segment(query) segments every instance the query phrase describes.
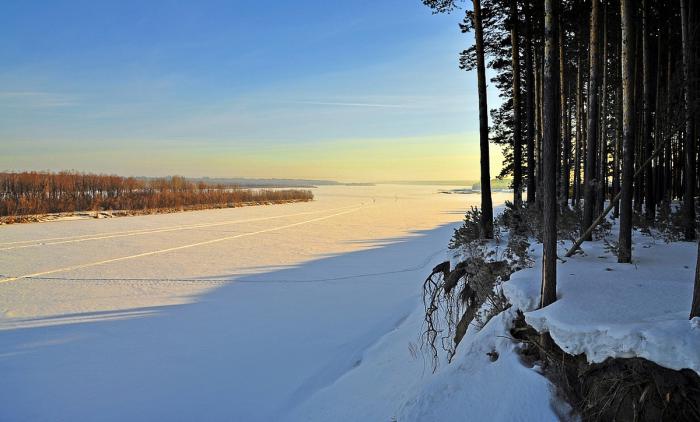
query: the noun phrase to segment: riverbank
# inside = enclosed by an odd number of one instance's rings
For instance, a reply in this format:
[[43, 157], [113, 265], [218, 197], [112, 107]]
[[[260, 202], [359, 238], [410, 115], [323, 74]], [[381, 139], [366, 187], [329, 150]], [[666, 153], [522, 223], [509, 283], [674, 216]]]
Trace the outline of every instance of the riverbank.
[[289, 204], [303, 202], [308, 202], [313, 200], [313, 194], [310, 199], [277, 200], [222, 204], [212, 204], [208, 205], [204, 204], [172, 208], [163, 208], [132, 210], [116, 210], [82, 211], [57, 213], [37, 214], [29, 215], [7, 216], [0, 217], [0, 225], [27, 223], [91, 219], [98, 219], [157, 214], [166, 214], [193, 211], [200, 211], [210, 209], [219, 209], [269, 205]]

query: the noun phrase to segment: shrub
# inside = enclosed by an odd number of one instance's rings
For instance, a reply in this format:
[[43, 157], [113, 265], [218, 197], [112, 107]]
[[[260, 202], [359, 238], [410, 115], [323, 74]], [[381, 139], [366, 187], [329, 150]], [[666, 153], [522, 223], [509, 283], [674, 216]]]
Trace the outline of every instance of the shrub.
[[453, 236], [448, 245], [449, 249], [462, 249], [471, 248], [474, 242], [482, 243], [483, 239], [483, 231], [480, 223], [481, 219], [481, 210], [472, 206], [467, 212], [461, 226], [454, 230]]

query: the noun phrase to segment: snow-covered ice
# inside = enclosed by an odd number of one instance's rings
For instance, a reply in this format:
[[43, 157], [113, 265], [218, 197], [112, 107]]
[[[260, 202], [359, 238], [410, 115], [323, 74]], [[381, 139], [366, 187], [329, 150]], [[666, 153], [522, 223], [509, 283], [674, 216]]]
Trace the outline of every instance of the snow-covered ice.
[[[64, 421], [183, 420], [278, 420], [304, 414], [322, 415], [314, 399], [330, 392], [326, 401], [352, 421], [365, 409], [370, 421], [390, 417], [406, 398], [403, 385], [426, 374], [422, 359], [410, 356], [408, 342], [417, 339], [416, 311], [420, 306], [420, 284], [431, 267], [445, 258], [447, 241], [467, 206], [478, 203], [478, 195], [440, 195], [437, 187], [385, 186], [369, 187], [325, 187], [315, 190], [317, 202], [87, 221], [68, 221], [0, 227], [0, 273], [5, 281], [0, 283], [0, 374], [0, 420]], [[355, 400], [333, 394], [333, 390], [383, 361], [393, 368], [406, 369], [379, 375], [386, 383], [358, 381]]]

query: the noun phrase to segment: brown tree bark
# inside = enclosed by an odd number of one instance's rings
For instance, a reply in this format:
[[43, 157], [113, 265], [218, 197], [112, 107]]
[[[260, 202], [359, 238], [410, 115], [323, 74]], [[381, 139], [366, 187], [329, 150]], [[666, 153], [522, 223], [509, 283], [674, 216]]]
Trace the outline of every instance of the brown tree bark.
[[557, 56], [557, 6], [555, 0], [545, 0], [545, 39], [543, 95], [543, 117], [544, 121], [543, 152], [542, 160], [543, 168], [543, 260], [541, 294], [541, 307], [545, 307], [556, 301], [556, 292], [557, 230], [556, 226], [557, 220], [556, 168], [558, 135], [556, 130], [558, 117], [556, 106], [557, 74], [558, 69]]
[[596, 191], [596, 213], [600, 214], [604, 208], [605, 195], [607, 188], [607, 159], [608, 155], [607, 146], [607, 112], [606, 108], [607, 102], [607, 89], [608, 57], [607, 34], [607, 3], [605, 3], [602, 16], [603, 22], [602, 28], [603, 38], [602, 43], [603, 47], [602, 64], [602, 84], [600, 96], [600, 102], [599, 117], [600, 123], [598, 157], [598, 173], [597, 177], [598, 183]]
[[693, 102], [690, 75], [690, 66], [692, 50], [690, 44], [689, 21], [688, 6], [686, 0], [680, 0], [681, 16], [682, 52], [683, 57], [682, 64], [683, 70], [684, 114], [685, 124], [684, 139], [685, 155], [683, 208], [685, 228], [685, 240], [695, 240], [695, 206], [694, 202], [696, 177], [695, 176], [696, 167], [695, 146], [695, 141], [693, 135], [693, 118], [691, 109]]
[[568, 207], [570, 176], [570, 149], [571, 151], [570, 138], [568, 135], [567, 114], [567, 83], [565, 75], [565, 65], [564, 32], [562, 27], [561, 14], [559, 17], [559, 69], [560, 119], [559, 124], [561, 135], [561, 158], [559, 192], [560, 207]]
[[520, 87], [519, 43], [518, 27], [519, 23], [517, 5], [517, 0], [511, 0], [511, 33], [512, 67], [512, 78], [513, 121], [513, 174], [514, 204], [519, 207], [522, 203], [522, 141], [521, 118]]
[[[648, 158], [654, 149], [651, 135], [652, 131], [651, 115], [653, 111], [651, 91], [652, 92], [651, 80], [652, 74], [649, 44], [649, 20], [648, 16], [649, 10], [648, 0], [642, 0], [642, 45], [643, 87], [642, 136], [642, 146], [644, 153], [644, 159]], [[653, 224], [655, 217], [655, 205], [653, 189], [653, 184], [652, 165], [650, 164], [646, 169], [644, 173], [645, 218]]]
[[477, 66], [480, 139], [480, 159], [481, 181], [481, 224], [482, 232], [485, 238], [493, 238], [493, 210], [491, 194], [490, 175], [489, 140], [488, 113], [485, 68], [483, 32], [481, 13], [480, 0], [473, 0], [473, 23], [475, 35]]
[[583, 147], [583, 142], [582, 138], [583, 134], [582, 122], [583, 116], [583, 78], [581, 52], [579, 51], [577, 59], [577, 68], [576, 121], [576, 139], [574, 165], [574, 207], [580, 208], [581, 192], [581, 158]]
[[525, 6], [525, 37], [526, 41], [525, 50], [526, 103], [527, 123], [526, 134], [527, 156], [527, 204], [534, 204], [536, 196], [535, 163], [535, 142], [534, 138], [535, 112], [535, 92], [533, 72], [537, 71], [533, 69], [532, 56], [532, 27], [530, 15], [531, 11], [527, 1]]
[[[590, 54], [589, 58], [590, 78], [588, 95], [587, 150], [585, 163], [584, 184], [584, 201], [583, 224], [584, 230], [592, 224], [594, 211], [595, 199], [597, 166], [598, 134], [598, 124], [597, 120], [598, 112], [599, 56], [598, 50], [599, 44], [598, 36], [599, 32], [599, 0], [592, 0], [590, 23], [590, 44], [589, 48]], [[591, 240], [590, 234], [585, 240]]]
[[542, 209], [542, 138], [543, 134], [542, 115], [542, 81], [543, 77], [542, 72], [541, 53], [535, 48], [535, 122], [536, 124], [535, 129], [536, 177], [536, 204], [538, 209]]
[[[614, 158], [613, 179], [613, 187], [614, 195], [617, 195], [621, 188], [621, 169], [622, 155], [623, 133], [623, 94], [622, 85], [620, 82], [616, 89], [616, 125], [615, 148]], [[620, 204], [618, 199], [614, 205], [613, 217], [618, 218], [620, 214]], [[618, 63], [618, 74], [621, 74], [621, 49], [619, 49], [620, 53]]]
[[623, 113], [623, 154], [620, 207], [620, 223], [618, 249], [618, 262], [623, 263], [631, 262], [632, 207], [635, 137], [634, 73], [635, 33], [633, 26], [633, 11], [632, 0], [621, 0], [622, 63]]
[[690, 319], [696, 317], [700, 317], [700, 243], [698, 243], [698, 256], [696, 262], [696, 270], [695, 275], [693, 297], [691, 307], [690, 315]]

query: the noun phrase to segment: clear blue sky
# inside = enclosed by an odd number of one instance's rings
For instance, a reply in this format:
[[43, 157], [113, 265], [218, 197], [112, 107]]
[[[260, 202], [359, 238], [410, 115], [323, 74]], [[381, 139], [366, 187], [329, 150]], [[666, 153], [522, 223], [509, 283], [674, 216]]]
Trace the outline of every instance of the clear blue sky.
[[6, 0], [0, 14], [0, 143], [0, 170], [72, 169], [133, 175], [241, 176], [252, 177], [312, 177], [348, 180], [477, 178], [476, 163], [464, 164], [478, 156], [475, 75], [457, 70], [457, 53], [472, 42], [471, 36], [460, 35], [457, 26], [463, 15], [435, 16], [418, 0], [284, 1], [50, 1]]

